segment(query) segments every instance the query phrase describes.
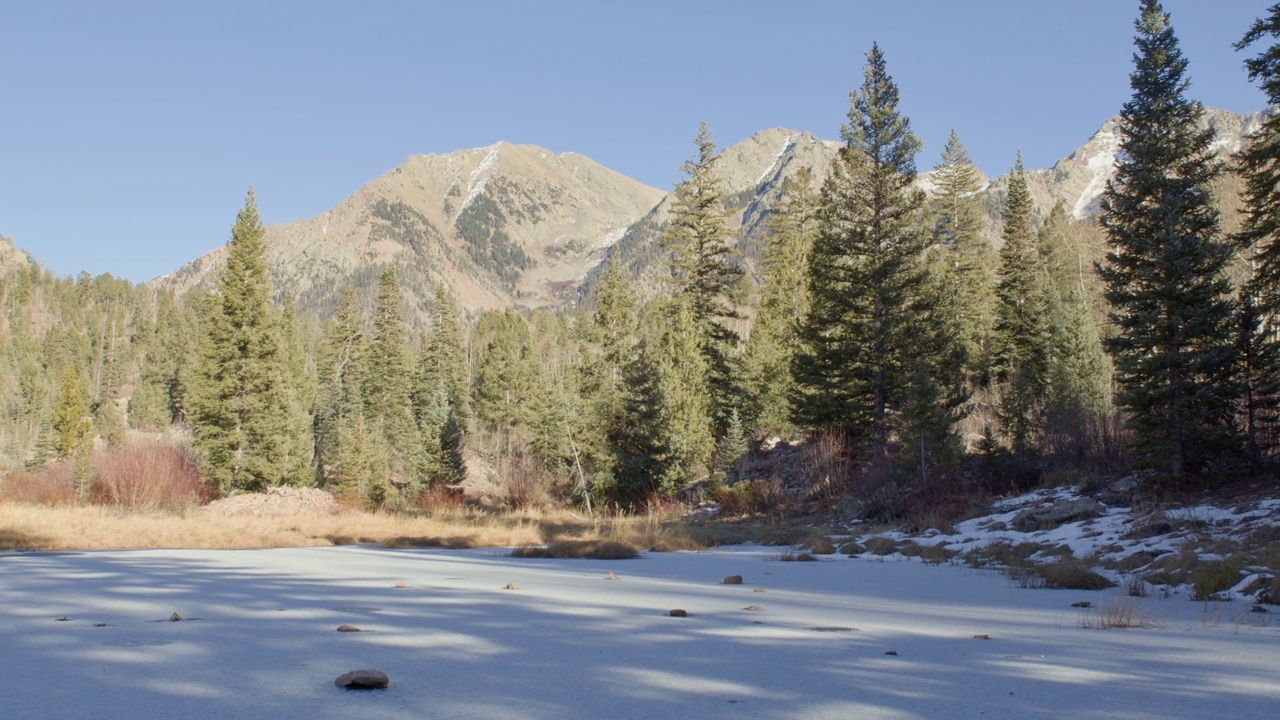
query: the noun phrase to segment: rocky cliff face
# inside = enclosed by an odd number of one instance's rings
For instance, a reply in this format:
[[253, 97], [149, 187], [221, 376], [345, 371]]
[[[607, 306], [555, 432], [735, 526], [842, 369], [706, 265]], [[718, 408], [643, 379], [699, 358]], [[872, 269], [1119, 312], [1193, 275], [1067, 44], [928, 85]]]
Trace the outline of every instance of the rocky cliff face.
[[[1119, 116], [1105, 122], [1085, 144], [1050, 168], [1026, 171], [1037, 214], [1044, 218], [1057, 202], [1062, 202], [1070, 215], [1078, 221], [1097, 216], [1106, 184], [1115, 175], [1115, 165], [1120, 149]], [[1265, 117], [1265, 111], [1245, 116], [1218, 109], [1206, 109], [1201, 125], [1214, 130], [1213, 150], [1224, 162], [1243, 147], [1246, 136], [1256, 131]], [[1008, 179], [1006, 175], [998, 178], [984, 190], [984, 208], [988, 217], [988, 230], [997, 238], [1001, 211], [1007, 192]]]
[[[634, 222], [661, 200], [664, 194], [614, 172], [579, 154], [558, 155], [537, 147], [501, 144], [442, 155], [413, 156], [317, 218], [267, 227], [267, 259], [277, 294], [291, 293], [304, 313], [325, 314], [334, 306], [344, 284], [350, 278], [363, 294], [371, 293], [384, 264], [395, 263], [400, 279], [409, 323], [422, 323], [437, 282], [443, 282], [466, 310], [483, 310], [511, 306], [559, 306], [576, 300], [576, 285], [586, 267], [598, 263], [604, 252]], [[225, 258], [225, 249], [218, 249], [153, 283], [182, 292], [198, 284], [210, 284]]]

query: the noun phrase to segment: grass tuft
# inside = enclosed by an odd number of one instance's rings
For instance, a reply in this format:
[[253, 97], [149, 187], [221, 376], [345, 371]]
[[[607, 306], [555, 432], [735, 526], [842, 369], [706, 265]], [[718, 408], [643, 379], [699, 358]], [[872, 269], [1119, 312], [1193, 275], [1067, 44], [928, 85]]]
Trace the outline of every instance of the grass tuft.
[[511, 556], [522, 558], [566, 558], [617, 559], [630, 559], [638, 557], [639, 552], [635, 547], [615, 540], [557, 540], [543, 545], [527, 545], [516, 548], [511, 552]]

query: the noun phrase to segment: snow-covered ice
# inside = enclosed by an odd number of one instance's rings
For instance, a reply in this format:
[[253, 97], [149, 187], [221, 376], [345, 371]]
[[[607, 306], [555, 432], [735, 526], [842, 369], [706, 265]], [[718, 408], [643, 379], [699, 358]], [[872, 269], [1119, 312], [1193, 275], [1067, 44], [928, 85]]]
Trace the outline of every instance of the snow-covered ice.
[[[248, 551], [169, 551], [0, 554], [0, 671], [5, 679], [2, 716], [16, 718], [555, 718], [1209, 718], [1274, 718], [1280, 705], [1280, 630], [1240, 601], [1204, 604], [1180, 599], [1125, 598], [1117, 591], [1020, 590], [1000, 574], [954, 566], [831, 556], [817, 562], [782, 562], [776, 549], [754, 547], [662, 554], [624, 561], [515, 559], [498, 550], [409, 550], [348, 546]], [[1083, 599], [1099, 607], [1122, 600], [1136, 602], [1157, 628], [1104, 630], [1083, 627], [1089, 611], [1070, 607]], [[344, 671], [379, 668], [392, 678], [386, 691], [351, 692], [332, 685]], [[743, 575], [744, 585], [723, 585], [727, 575]], [[367, 632], [337, 633], [340, 624], [356, 625]], [[689, 611], [687, 619], [667, 616], [674, 607]]]

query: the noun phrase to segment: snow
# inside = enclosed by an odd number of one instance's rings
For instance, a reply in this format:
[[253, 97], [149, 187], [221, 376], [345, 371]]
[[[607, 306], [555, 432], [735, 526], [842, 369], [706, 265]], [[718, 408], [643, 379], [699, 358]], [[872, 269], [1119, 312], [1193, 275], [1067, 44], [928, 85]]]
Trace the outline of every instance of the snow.
[[[410, 550], [349, 546], [248, 551], [153, 551], [0, 554], [0, 671], [6, 679], [6, 717], [124, 718], [129, 717], [335, 719], [466, 718], [1115, 718], [1273, 718], [1280, 703], [1280, 678], [1274, 673], [1280, 632], [1240, 601], [1205, 604], [1155, 597], [1130, 599], [1158, 623], [1150, 629], [1095, 629], [1071, 602], [1090, 600], [1097, 608], [1122, 599], [1118, 591], [1019, 590], [999, 573], [906, 561], [829, 556], [818, 562], [782, 562], [776, 549], [748, 546], [698, 553], [649, 553], [624, 561], [515, 559], [498, 550]], [[350, 692], [332, 685], [344, 671], [379, 668], [392, 678], [386, 691]], [[724, 576], [742, 574], [745, 585], [723, 585]], [[336, 633], [344, 622], [367, 632]], [[673, 607], [688, 610], [686, 619], [667, 616]]]
[[488, 154], [474, 170], [470, 173], [468, 181], [468, 194], [455, 215], [454, 222], [471, 203], [485, 191], [487, 185], [488, 175], [497, 164], [500, 142], [487, 148], [482, 148], [477, 150], [488, 150]]
[[[1116, 128], [1112, 125], [1103, 127], [1077, 154], [1083, 153], [1088, 157], [1084, 165], [1093, 175], [1072, 208], [1072, 217], [1080, 221], [1096, 209], [1096, 203], [1103, 193], [1107, 182], [1114, 175], [1116, 158], [1119, 152], [1121, 140]], [[1073, 155], [1072, 159], [1081, 159]]]
[[763, 171], [752, 187], [757, 187], [771, 175], [786, 155], [794, 149], [796, 144], [793, 140], [792, 136], [788, 135], [784, 140], [782, 148], [779, 150], [770, 166]]

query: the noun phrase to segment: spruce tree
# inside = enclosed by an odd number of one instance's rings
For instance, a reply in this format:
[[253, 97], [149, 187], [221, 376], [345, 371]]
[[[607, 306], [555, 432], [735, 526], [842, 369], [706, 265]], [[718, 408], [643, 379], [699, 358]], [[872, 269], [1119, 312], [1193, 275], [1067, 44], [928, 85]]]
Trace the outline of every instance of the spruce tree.
[[980, 382], [985, 380], [993, 320], [993, 261], [991, 244], [981, 235], [982, 227], [979, 175], [957, 133], [952, 130], [934, 174], [935, 192], [930, 202], [933, 219], [933, 242], [937, 245], [946, 269], [947, 290], [943, 298], [951, 316], [950, 321], [959, 337], [966, 355], [968, 373]]
[[445, 388], [448, 404], [464, 423], [470, 415], [471, 402], [463, 332], [455, 303], [447, 293], [444, 284], [440, 283], [436, 288], [434, 301], [431, 310], [431, 325], [425, 337], [419, 360], [418, 388], [421, 402], [430, 402], [438, 386]]
[[1220, 171], [1210, 151], [1213, 131], [1196, 126], [1203, 108], [1186, 98], [1186, 66], [1167, 14], [1157, 0], [1144, 0], [1137, 22], [1135, 69], [1130, 76], [1133, 98], [1123, 106], [1120, 123], [1121, 151], [1115, 177], [1109, 182], [1102, 202], [1101, 222], [1113, 246], [1100, 269], [1116, 332], [1104, 342], [1117, 367], [1118, 403], [1126, 413], [1138, 461], [1162, 468], [1175, 480], [1209, 471], [1212, 464], [1233, 455], [1232, 402], [1235, 396], [1231, 288], [1225, 273], [1232, 249], [1218, 238], [1219, 220], [1208, 185]]
[[[1247, 252], [1252, 272], [1250, 292], [1269, 334], [1273, 336], [1278, 331], [1276, 317], [1280, 312], [1280, 113], [1273, 112], [1266, 115], [1259, 129], [1247, 138], [1247, 143], [1236, 159], [1238, 170], [1246, 183], [1242, 198], [1244, 202], [1244, 221], [1241, 230], [1232, 239]], [[1269, 7], [1267, 16], [1256, 20], [1235, 47], [1239, 52], [1267, 38], [1273, 42], [1257, 55], [1245, 61], [1249, 78], [1259, 83], [1271, 107], [1280, 104], [1280, 3]]]
[[81, 458], [91, 453], [93, 438], [93, 427], [88, 405], [81, 390], [74, 368], [68, 366], [65, 370], [53, 409], [52, 424], [54, 432], [53, 443], [56, 458]]
[[788, 433], [793, 430], [789, 400], [795, 392], [790, 371], [800, 327], [808, 310], [809, 298], [806, 269], [817, 227], [818, 198], [810, 173], [804, 169], [784, 183], [779, 200], [769, 215], [769, 237], [761, 256], [763, 281], [758, 315], [747, 344], [743, 365], [746, 412], [743, 421], [758, 434]]
[[706, 381], [710, 368], [702, 353], [696, 312], [690, 296], [682, 295], [669, 301], [666, 315], [668, 322], [662, 337], [658, 362], [658, 395], [660, 402], [659, 444], [670, 454], [656, 488], [662, 496], [674, 496], [695, 482], [706, 477], [715, 447], [713, 432], [713, 400]]
[[285, 468], [284, 483], [297, 486], [314, 485], [316, 481], [313, 425], [317, 391], [314, 365], [309, 360], [303, 332], [299, 325], [296, 304], [291, 295], [286, 295], [280, 313], [281, 343], [287, 405], [280, 409], [286, 416]]
[[851, 94], [851, 108], [841, 132], [844, 144], [823, 187], [818, 231], [808, 265], [810, 307], [800, 333], [801, 344], [792, 366], [797, 388], [792, 403], [795, 422], [804, 427], [842, 426], [853, 443], [884, 455], [888, 452], [891, 430], [917, 363], [926, 277], [921, 258], [927, 239], [921, 224], [925, 195], [911, 186], [916, 176], [914, 157], [922, 145], [909, 128], [909, 120], [898, 111], [899, 90], [887, 73], [881, 50], [875, 44], [868, 53], [862, 88]]
[[426, 457], [413, 414], [412, 398], [413, 382], [412, 366], [400, 310], [400, 292], [395, 267], [388, 264], [380, 277], [372, 325], [372, 333], [361, 362], [363, 375], [361, 388], [364, 402], [364, 413], [371, 433], [381, 433], [388, 449], [391, 484], [397, 495], [385, 499], [399, 503], [406, 502], [421, 486], [430, 464], [436, 459]]
[[356, 299], [353, 285], [348, 281], [342, 292], [332, 320], [321, 344], [318, 361], [318, 385], [315, 424], [315, 449], [319, 479], [322, 485], [337, 485], [341, 459], [344, 453], [342, 442], [351, 436], [342, 431], [356, 415], [363, 413], [359, 360], [363, 355], [363, 321], [355, 305]]
[[696, 151], [681, 167], [686, 176], [673, 190], [672, 219], [661, 240], [662, 249], [668, 254], [671, 273], [678, 294], [687, 296], [688, 300], [671, 304], [669, 308], [686, 307], [692, 312], [699, 351], [707, 364], [706, 384], [716, 425], [723, 428], [730, 409], [738, 404], [739, 390], [735, 368], [740, 337], [727, 323], [741, 317], [730, 305], [729, 296], [743, 271], [731, 262], [730, 236], [721, 181], [714, 168], [719, 155], [706, 124], [702, 123], [695, 141]]
[[[1279, 442], [1277, 410], [1280, 405], [1280, 188], [1280, 114], [1273, 112], [1266, 115], [1259, 129], [1247, 138], [1247, 144], [1235, 158], [1237, 170], [1245, 182], [1243, 227], [1232, 237], [1249, 261], [1250, 277], [1240, 291], [1237, 324], [1237, 347], [1241, 388], [1239, 414], [1248, 456], [1255, 470], [1271, 460]], [[1280, 103], [1280, 20], [1280, 3], [1269, 7], [1267, 16], [1256, 20], [1234, 48], [1241, 51], [1268, 37], [1272, 43], [1245, 63], [1249, 78], [1259, 83], [1272, 107]]]
[[203, 472], [222, 495], [235, 491], [259, 491], [285, 482], [288, 477], [289, 431], [287, 415], [280, 410], [289, 404], [279, 337], [279, 322], [270, 302], [271, 291], [265, 258], [264, 231], [251, 188], [242, 209], [238, 212], [219, 285], [220, 295], [210, 321], [201, 358], [199, 384], [194, 411], [195, 447], [201, 454]]
[[609, 443], [615, 454], [615, 470], [610, 494], [615, 502], [625, 507], [639, 507], [659, 491], [661, 480], [670, 475], [671, 453], [668, 443], [671, 434], [664, 432], [663, 405], [659, 364], [655, 351], [646, 346], [640, 346], [633, 362], [624, 368], [623, 385], [624, 394], [622, 414], [609, 430]]
[[996, 303], [993, 336], [993, 374], [1004, 384], [1000, 410], [1002, 423], [1015, 455], [1025, 458], [1042, 426], [1043, 403], [1049, 375], [1049, 351], [1052, 333], [1044, 272], [1040, 262], [1040, 248], [1031, 226], [1031, 197], [1019, 151], [1010, 179], [1003, 217], [1002, 244], [995, 291]]

